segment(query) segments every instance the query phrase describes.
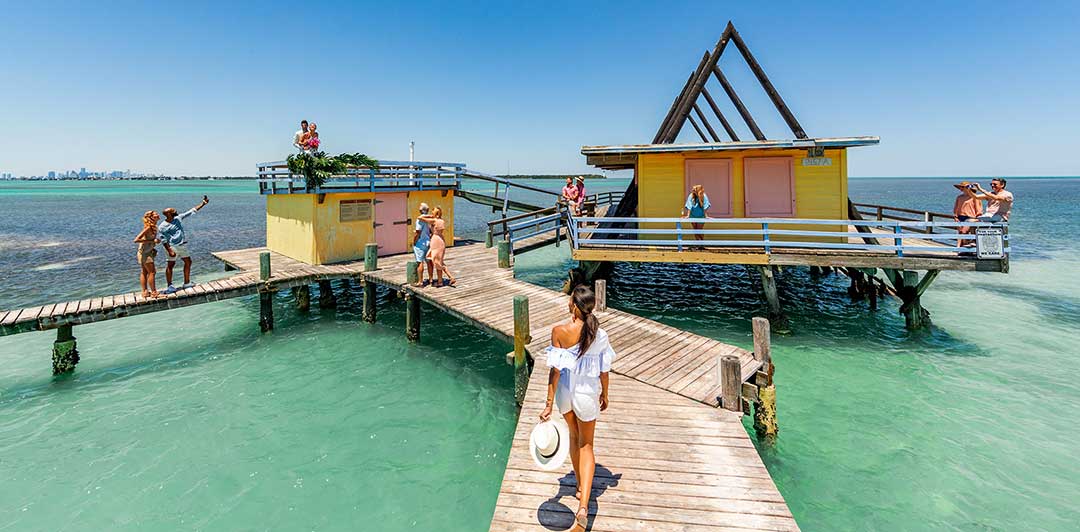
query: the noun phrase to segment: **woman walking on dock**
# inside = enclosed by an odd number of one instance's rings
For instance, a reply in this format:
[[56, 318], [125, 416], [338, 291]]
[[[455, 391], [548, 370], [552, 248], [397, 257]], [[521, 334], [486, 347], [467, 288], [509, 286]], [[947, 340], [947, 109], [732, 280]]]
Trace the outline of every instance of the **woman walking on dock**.
[[439, 287], [443, 286], [443, 274], [447, 275], [449, 282], [449, 286], [455, 286], [456, 280], [449, 270], [447, 269], [444, 261], [446, 245], [444, 234], [446, 223], [442, 218], [442, 207], [436, 206], [432, 211], [431, 217], [421, 217], [421, 220], [429, 221], [432, 229], [428, 254], [428, 259], [432, 261], [435, 269], [436, 277], [435, 286]]
[[595, 469], [595, 458], [593, 447], [595, 424], [599, 414], [608, 408], [608, 376], [615, 354], [609, 343], [607, 333], [599, 327], [599, 322], [593, 313], [595, 298], [593, 291], [586, 286], [578, 286], [573, 290], [569, 303], [570, 322], [552, 327], [551, 344], [546, 355], [549, 372], [546, 406], [540, 415], [542, 422], [550, 418], [554, 404], [565, 418], [570, 430], [570, 455], [578, 488], [576, 496], [579, 500], [579, 507], [574, 521], [581, 531], [588, 527], [588, 508]]
[[156, 269], [155, 264], [157, 237], [157, 226], [160, 216], [154, 211], [147, 211], [142, 218], [144, 226], [141, 232], [135, 237], [134, 242], [138, 244], [137, 258], [140, 268], [140, 285], [143, 298], [158, 298], [159, 294], [155, 287]]

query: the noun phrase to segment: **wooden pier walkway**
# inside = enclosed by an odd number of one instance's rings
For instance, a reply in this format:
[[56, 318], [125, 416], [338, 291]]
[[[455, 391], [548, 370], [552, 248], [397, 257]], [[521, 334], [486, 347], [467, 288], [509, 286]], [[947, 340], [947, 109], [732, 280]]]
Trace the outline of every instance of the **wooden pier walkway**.
[[[763, 365], [751, 352], [611, 308], [597, 314], [617, 353], [610, 382], [611, 407], [599, 418], [596, 448], [598, 468], [590, 514], [591, 531], [654, 530], [660, 531], [797, 530], [797, 525], [759, 457], [741, 421], [741, 414], [716, 407], [722, 394], [716, 363], [722, 354], [738, 357], [744, 389]], [[200, 284], [162, 299], [148, 300], [134, 293], [0, 312], [4, 334], [56, 328], [164, 310], [240, 296], [306, 286], [323, 280], [349, 279], [381, 285], [431, 305], [511, 343], [514, 337], [514, 296], [528, 296], [529, 324], [533, 337], [526, 348], [537, 363], [530, 377], [491, 526], [492, 531], [558, 530], [570, 528], [576, 506], [570, 462], [559, 472], [542, 472], [532, 465], [527, 449], [528, 435], [544, 402], [547, 370], [543, 359], [551, 326], [567, 318], [567, 295], [515, 279], [512, 268], [497, 268], [497, 250], [476, 242], [461, 242], [447, 250], [447, 262], [459, 280], [457, 287], [413, 287], [406, 284], [406, 265], [412, 254], [379, 258], [377, 270], [365, 271], [364, 260], [316, 267], [271, 252], [271, 277], [262, 281], [259, 274], [261, 247], [213, 254], [238, 272], [231, 277]], [[534, 247], [550, 234], [520, 242], [522, 247]]]

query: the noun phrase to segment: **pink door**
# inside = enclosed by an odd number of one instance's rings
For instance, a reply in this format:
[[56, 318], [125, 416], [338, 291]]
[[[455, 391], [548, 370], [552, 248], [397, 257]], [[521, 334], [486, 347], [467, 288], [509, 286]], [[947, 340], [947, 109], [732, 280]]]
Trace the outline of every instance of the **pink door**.
[[794, 183], [794, 168], [793, 159], [789, 157], [763, 157], [761, 158], [745, 158], [744, 163], [745, 195], [745, 216], [753, 218], [791, 217], [796, 216], [796, 203]]
[[703, 186], [705, 194], [709, 197], [710, 208], [705, 212], [708, 217], [732, 217], [732, 164], [730, 159], [686, 159], [685, 164], [685, 183], [683, 201], [689, 195], [692, 187], [699, 184]]
[[379, 255], [383, 256], [404, 253], [408, 248], [408, 228], [407, 197], [406, 193], [381, 193], [376, 196], [374, 222], [375, 240], [379, 247]]

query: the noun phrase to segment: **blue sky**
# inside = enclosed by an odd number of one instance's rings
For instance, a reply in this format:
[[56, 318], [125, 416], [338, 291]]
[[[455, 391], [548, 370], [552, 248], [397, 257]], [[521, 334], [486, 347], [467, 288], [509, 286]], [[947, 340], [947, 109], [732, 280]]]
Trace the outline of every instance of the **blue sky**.
[[[685, 79], [731, 18], [810, 136], [880, 135], [882, 145], [851, 150], [851, 176], [1080, 175], [1073, 139], [1080, 117], [1080, 36], [1078, 3], [949, 2], [923, 6], [910, 2], [680, 2], [346, 3], [328, 2], [40, 3], [0, 1], [0, 171], [24, 174], [79, 167], [204, 175], [251, 175], [256, 162], [283, 158], [300, 117], [317, 121], [327, 151], [360, 151], [384, 159], [407, 159], [409, 140], [417, 141], [417, 159], [459, 161], [488, 172], [553, 173], [586, 171], [581, 145], [648, 142]], [[732, 46], [720, 62], [770, 139], [791, 136]], [[692, 140], [689, 124], [680, 139]], [[714, 80], [710, 92], [723, 96]]]

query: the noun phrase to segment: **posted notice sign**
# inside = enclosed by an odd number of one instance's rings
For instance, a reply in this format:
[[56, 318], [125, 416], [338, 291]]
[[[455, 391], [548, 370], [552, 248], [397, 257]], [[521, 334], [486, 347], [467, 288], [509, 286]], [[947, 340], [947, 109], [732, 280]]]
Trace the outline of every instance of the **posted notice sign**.
[[999, 228], [976, 228], [976, 254], [978, 259], [999, 259], [1004, 257], [1003, 231]]

